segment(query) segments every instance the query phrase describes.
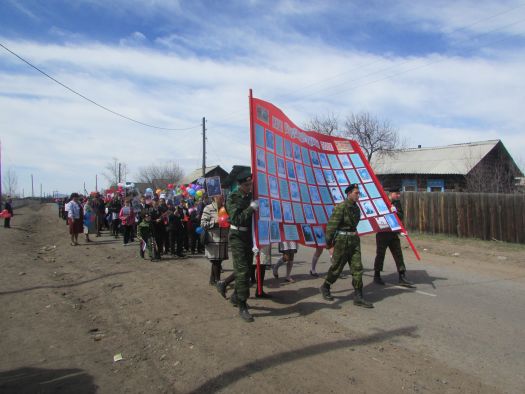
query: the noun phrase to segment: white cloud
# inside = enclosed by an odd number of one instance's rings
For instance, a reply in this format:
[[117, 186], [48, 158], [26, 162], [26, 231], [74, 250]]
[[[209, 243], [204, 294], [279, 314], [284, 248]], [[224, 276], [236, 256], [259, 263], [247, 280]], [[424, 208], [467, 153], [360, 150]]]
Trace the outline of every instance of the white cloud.
[[119, 42], [121, 46], [141, 46], [145, 44], [148, 40], [146, 36], [142, 33], [138, 31], [135, 31], [129, 36], [120, 40]]
[[[19, 182], [28, 192], [28, 174], [35, 173], [49, 189], [76, 190], [86, 181], [89, 189], [94, 187], [95, 174], [101, 174], [105, 164], [114, 156], [129, 164], [132, 174], [141, 166], [157, 161], [175, 160], [187, 171], [200, 167], [202, 144], [199, 123], [204, 115], [208, 120], [208, 164], [219, 164], [228, 170], [235, 164], [249, 164], [249, 145], [248, 89], [253, 87], [255, 96], [275, 103], [299, 126], [315, 114], [334, 113], [345, 116], [350, 112], [366, 111], [391, 121], [411, 143], [427, 146], [501, 138], [513, 156], [525, 156], [525, 143], [522, 136], [525, 126], [521, 106], [525, 99], [524, 51], [493, 51], [488, 58], [471, 57], [465, 58], [436, 55], [421, 57], [381, 56], [339, 48], [292, 34], [287, 36], [272, 30], [283, 39], [276, 41], [274, 36], [262, 36], [254, 30], [235, 27], [220, 30], [215, 25], [212, 40], [180, 34], [151, 37], [159, 45], [156, 50], [140, 44], [148, 40], [145, 33], [136, 32], [114, 46], [90, 42], [61, 45], [44, 45], [36, 42], [2, 40], [6, 45], [27, 58], [64, 83], [103, 105], [143, 122], [165, 127], [197, 127], [187, 132], [168, 132], [146, 128], [114, 116], [86, 102], [45, 78], [5, 52], [0, 53], [0, 103], [2, 110], [0, 125], [4, 161], [20, 171]], [[283, 12], [294, 13], [297, 2], [282, 2]], [[218, 51], [234, 48], [220, 57], [206, 56], [206, 50]], [[171, 12], [180, 11], [178, 4]]]

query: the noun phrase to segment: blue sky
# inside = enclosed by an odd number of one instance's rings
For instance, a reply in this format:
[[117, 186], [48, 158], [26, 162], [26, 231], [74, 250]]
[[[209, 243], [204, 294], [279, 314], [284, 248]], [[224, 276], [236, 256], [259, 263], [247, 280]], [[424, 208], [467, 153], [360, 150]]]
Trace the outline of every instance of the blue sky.
[[84, 181], [88, 190], [94, 189], [95, 173], [103, 185], [102, 170], [112, 156], [129, 165], [131, 181], [139, 167], [156, 162], [175, 160], [186, 172], [201, 166], [200, 120], [207, 117], [208, 153], [207, 162], [230, 170], [233, 164], [249, 163], [248, 89], [253, 88], [255, 96], [275, 103], [300, 126], [313, 116], [333, 113], [342, 120], [350, 113], [364, 111], [391, 122], [410, 145], [434, 146], [500, 138], [522, 168], [525, 160], [525, 119], [522, 115], [525, 96], [525, 1], [224, 1], [125, 0], [29, 1], [3, 0], [0, 4], [0, 42], [65, 84], [101, 104], [140, 121], [167, 128], [195, 128], [171, 132], [147, 128], [111, 115], [65, 90], [0, 48], [0, 128], [4, 174], [9, 167], [19, 175], [19, 189], [29, 193], [31, 172], [45, 191], [82, 191]]

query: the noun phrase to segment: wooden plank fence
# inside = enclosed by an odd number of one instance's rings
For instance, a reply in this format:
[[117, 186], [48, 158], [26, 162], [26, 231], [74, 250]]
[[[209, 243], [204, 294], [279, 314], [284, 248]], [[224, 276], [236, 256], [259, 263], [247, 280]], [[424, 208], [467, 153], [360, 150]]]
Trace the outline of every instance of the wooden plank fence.
[[407, 230], [433, 234], [441, 233], [455, 235], [459, 237], [466, 237], [479, 238], [485, 240], [499, 240], [509, 242], [525, 244], [525, 194], [462, 193], [454, 192], [403, 192], [401, 199], [405, 213], [405, 219], [404, 224]]

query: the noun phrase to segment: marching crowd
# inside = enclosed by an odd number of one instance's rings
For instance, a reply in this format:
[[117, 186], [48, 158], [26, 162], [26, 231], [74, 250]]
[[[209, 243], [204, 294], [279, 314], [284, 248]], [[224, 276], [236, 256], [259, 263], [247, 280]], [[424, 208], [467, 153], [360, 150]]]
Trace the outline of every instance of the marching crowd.
[[[258, 210], [258, 201], [252, 199], [252, 177], [250, 172], [237, 176], [239, 189], [229, 194], [226, 203], [222, 194], [209, 198], [205, 193], [196, 198], [177, 199], [163, 198], [158, 194], [140, 196], [136, 193], [126, 196], [116, 192], [110, 200], [97, 193], [85, 197], [73, 192], [69, 199], [58, 200], [59, 214], [68, 224], [72, 247], [78, 245], [78, 236], [83, 232], [86, 242], [91, 242], [90, 234], [99, 237], [103, 229], [107, 229], [115, 239], [122, 237], [124, 246], [132, 245], [137, 238], [141, 257], [156, 261], [168, 255], [184, 258], [188, 254], [205, 254], [211, 263], [210, 282], [225, 299], [229, 284], [234, 283], [234, 291], [230, 298], [232, 304], [239, 307], [239, 315], [245, 322], [253, 321], [246, 302], [251, 285], [258, 284], [255, 297], [268, 298], [272, 297], [263, 290], [266, 267], [271, 266], [274, 278], [279, 278], [279, 267], [286, 264], [286, 282], [295, 282], [291, 275], [297, 247], [295, 242], [279, 242], [280, 259], [272, 267], [270, 246], [260, 248], [261, 270], [256, 274], [253, 250], [252, 223], [253, 213]], [[340, 276], [346, 264], [350, 266], [354, 291], [354, 305], [373, 309], [372, 304], [363, 299], [362, 282], [363, 267], [361, 261], [360, 240], [356, 230], [360, 217], [360, 211], [356, 203], [359, 198], [359, 185], [353, 184], [345, 189], [347, 199], [335, 207], [326, 229], [326, 248], [317, 247], [312, 257], [310, 275], [317, 278], [316, 263], [325, 248], [330, 252], [331, 266], [319, 291], [325, 300], [332, 301], [330, 287]], [[399, 275], [399, 285], [414, 287], [407, 279], [398, 233], [376, 233], [376, 255], [374, 267], [374, 284], [386, 285], [381, 276], [386, 249], [390, 247]], [[220, 280], [222, 261], [227, 260], [229, 251], [232, 255], [234, 271], [226, 279]], [[388, 195], [401, 220], [403, 215], [398, 189], [390, 189]]]
[[202, 253], [204, 249], [199, 235], [202, 212], [207, 200], [203, 199], [197, 202], [190, 200], [182, 200], [176, 207], [173, 201], [158, 197], [148, 198], [144, 196], [140, 197], [136, 194], [126, 197], [116, 194], [110, 199], [105, 199], [99, 192], [89, 196], [83, 196], [73, 192], [69, 199], [58, 200], [59, 215], [68, 223], [72, 246], [78, 245], [78, 235], [84, 233], [86, 242], [91, 242], [90, 234], [100, 238], [102, 229], [107, 229], [115, 239], [122, 238], [124, 246], [132, 245], [136, 238], [140, 240], [141, 248], [140, 254], [144, 258], [145, 250], [149, 251], [148, 257], [153, 261], [159, 260], [162, 255], [175, 255], [179, 257], [184, 257], [186, 253]]

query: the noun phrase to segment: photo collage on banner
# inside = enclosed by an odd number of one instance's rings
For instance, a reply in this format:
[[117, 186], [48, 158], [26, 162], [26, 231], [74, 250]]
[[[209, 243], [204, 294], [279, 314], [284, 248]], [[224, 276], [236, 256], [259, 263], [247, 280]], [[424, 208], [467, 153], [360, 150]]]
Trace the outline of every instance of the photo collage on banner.
[[337, 137], [333, 137], [299, 129], [274, 105], [258, 99], [252, 99], [252, 166], [254, 170], [255, 188], [255, 198], [259, 199], [259, 209], [256, 215], [257, 233], [259, 246], [282, 241], [297, 241], [308, 246], [326, 246], [325, 233], [326, 225], [335, 205], [345, 201], [345, 187], [353, 183], [359, 183], [360, 195], [358, 205], [361, 211], [361, 219], [358, 226], [359, 235], [383, 231], [395, 231], [401, 228], [396, 215], [391, 214], [383, 197], [381, 186], [375, 182], [375, 177], [357, 142]]

